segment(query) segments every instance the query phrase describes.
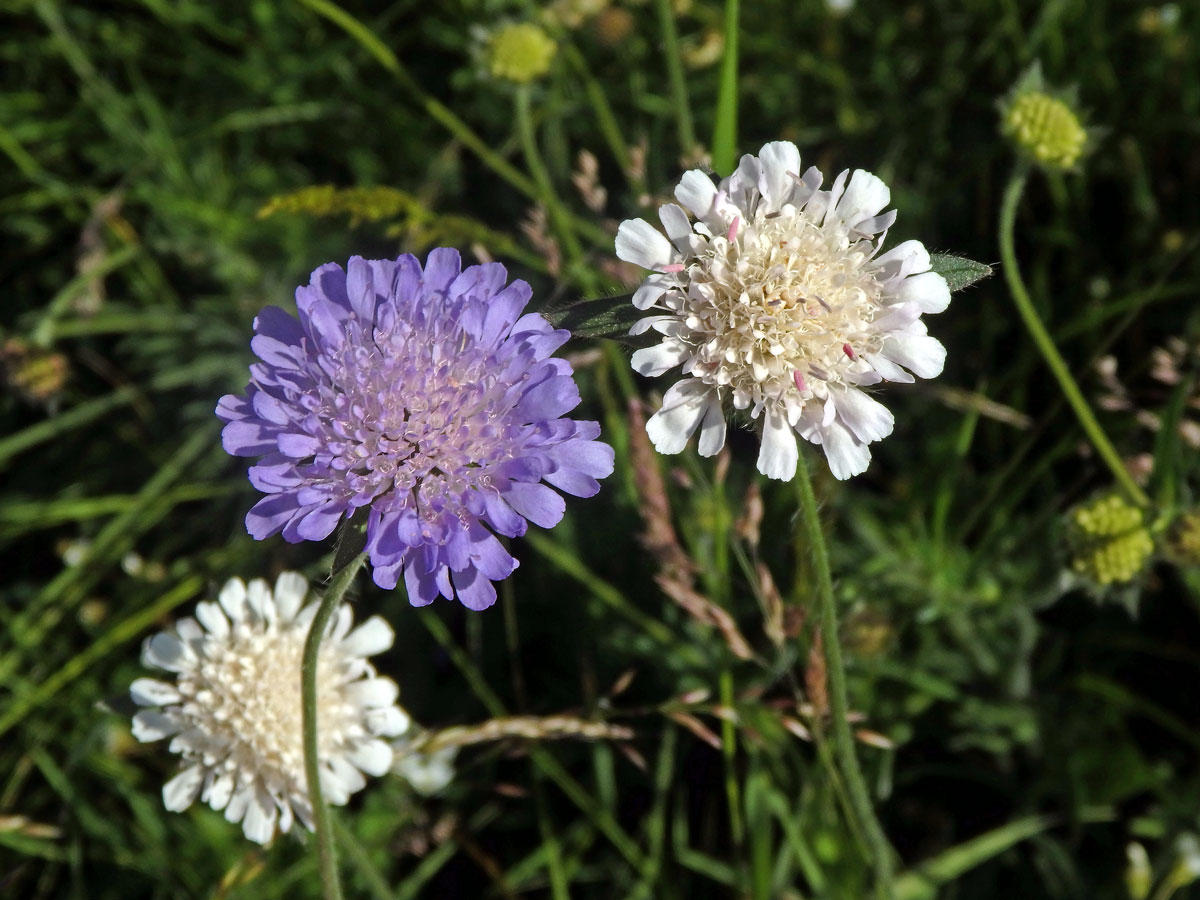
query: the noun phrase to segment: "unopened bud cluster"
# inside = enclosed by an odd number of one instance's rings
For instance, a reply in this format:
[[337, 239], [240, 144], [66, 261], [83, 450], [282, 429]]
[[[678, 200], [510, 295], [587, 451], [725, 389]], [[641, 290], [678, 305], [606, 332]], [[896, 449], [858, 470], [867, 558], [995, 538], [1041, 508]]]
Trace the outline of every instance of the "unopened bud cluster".
[[1070, 542], [1072, 549], [1071, 569], [1102, 586], [1130, 582], [1141, 572], [1154, 552], [1154, 544], [1145, 522], [1142, 510], [1117, 494], [1108, 494], [1073, 510], [1070, 516]]
[[1040, 91], [1030, 91], [1018, 95], [1007, 108], [1003, 120], [1003, 129], [1021, 148], [1040, 164], [1051, 168], [1068, 169], [1074, 166], [1084, 151], [1087, 140], [1087, 133], [1076, 114], [1067, 103]]
[[540, 27], [531, 23], [506, 24], [492, 34], [487, 49], [487, 69], [493, 77], [521, 84], [529, 83], [543, 76], [549, 69], [557, 49], [555, 41]]

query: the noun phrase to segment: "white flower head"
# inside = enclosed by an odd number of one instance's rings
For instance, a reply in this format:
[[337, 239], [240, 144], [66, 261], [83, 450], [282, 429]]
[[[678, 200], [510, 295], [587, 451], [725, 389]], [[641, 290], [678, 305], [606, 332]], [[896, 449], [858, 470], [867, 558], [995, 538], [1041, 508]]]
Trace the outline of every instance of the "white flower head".
[[[142, 677], [131, 684], [132, 700], [145, 707], [133, 719], [133, 733], [141, 742], [171, 737], [170, 750], [181, 755], [184, 769], [163, 787], [164, 804], [171, 811], [183, 811], [199, 798], [233, 822], [241, 821], [246, 837], [261, 844], [290, 829], [296, 818], [312, 829], [311, 809], [305, 776], [302, 732], [301, 665], [304, 641], [318, 605], [303, 606], [308, 586], [301, 574], [280, 574], [273, 591], [266, 581], [230, 579], [220, 591], [218, 602], [197, 603], [195, 618], [180, 619], [171, 631], [156, 634], [143, 645], [142, 664], [175, 674], [173, 683]], [[321, 784], [327, 801], [340, 806], [367, 783], [364, 775], [386, 774], [394, 760], [389, 738], [404, 732], [411, 722], [396, 702], [399, 690], [392, 680], [378, 676], [367, 658], [391, 647], [395, 635], [388, 624], [375, 615], [351, 631], [352, 612], [345, 604], [334, 613], [318, 654], [317, 691]]]
[[797, 463], [796, 433], [823, 448], [834, 476], [842, 480], [865, 471], [870, 459], [869, 444], [892, 433], [893, 415], [862, 389], [882, 381], [907, 382], [940, 374], [946, 354], [942, 344], [928, 335], [920, 315], [944, 311], [951, 296], [945, 279], [930, 270], [930, 256], [920, 242], [908, 241], [880, 254], [896, 211], [883, 212], [891, 193], [881, 180], [865, 170], [843, 171], [828, 190], [820, 190], [824, 177], [814, 166], [801, 174], [799, 151], [788, 141], [764, 145], [758, 156], [744, 155], [737, 170], [717, 185], [699, 169], [684, 174], [674, 194], [681, 205], [665, 204], [659, 214], [666, 236], [642, 219], [623, 221], [615, 238], [618, 257], [652, 271], [632, 297], [636, 308], [654, 312], [634, 325], [631, 335], [654, 330], [663, 336], [660, 344], [633, 353], [634, 370], [655, 377], [679, 365], [686, 377], [667, 390], [662, 407], [647, 421], [647, 432], [660, 453], [679, 453], [698, 429], [700, 455], [715, 456], [725, 443], [724, 400], [763, 421], [758, 470], [771, 478], [792, 479]]

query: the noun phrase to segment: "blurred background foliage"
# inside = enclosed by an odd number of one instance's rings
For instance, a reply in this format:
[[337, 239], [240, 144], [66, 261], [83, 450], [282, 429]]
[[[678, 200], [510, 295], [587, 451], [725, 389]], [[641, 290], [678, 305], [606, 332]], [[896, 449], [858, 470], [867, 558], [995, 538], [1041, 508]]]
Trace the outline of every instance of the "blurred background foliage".
[[[544, 305], [626, 285], [637, 276], [610, 253], [616, 222], [662, 203], [684, 167], [705, 162], [717, 101], [725, 10], [712, 0], [393, 2], [7, 2], [0, 6], [0, 368], [0, 554], [0, 895], [19, 897], [316, 897], [313, 857], [292, 837], [260, 850], [208, 809], [166, 814], [158, 793], [174, 759], [130, 738], [126, 695], [141, 638], [233, 576], [328, 572], [328, 548], [251, 542], [241, 520], [255, 493], [218, 443], [215, 399], [245, 384], [251, 318], [265, 303], [283, 303], [318, 263], [456, 244], [469, 256], [503, 259]], [[994, 0], [745, 1], [741, 9], [738, 152], [787, 138], [830, 177], [844, 167], [868, 167], [889, 183], [900, 217], [890, 236], [993, 263], [998, 204], [1014, 155], [997, 131], [996, 101], [1036, 59], [1052, 84], [1075, 84], [1097, 142], [1078, 173], [1034, 178], [1020, 212], [1017, 249], [1040, 312], [1122, 454], [1149, 479], [1158, 555], [1121, 590], [1092, 588], [1069, 570], [1068, 510], [1110, 488], [995, 278], [966, 291], [930, 326], [951, 352], [938, 382], [888, 391], [898, 426], [862, 478], [818, 483], [831, 540], [862, 762], [903, 868], [900, 897], [1184, 897], [1200, 869], [1199, 562], [1193, 505], [1200, 229], [1200, 14], [1187, 4]], [[753, 474], [754, 435], [733, 433], [726, 458], [657, 457], [644, 445], [635, 398], [657, 387], [633, 376], [621, 347], [573, 344], [586, 415], [601, 419], [619, 462], [601, 495], [515, 548], [522, 563], [497, 607], [482, 616], [445, 603], [421, 612], [363, 582], [356, 602], [397, 626], [398, 646], [381, 660], [416, 719], [432, 729], [478, 724], [501, 712], [604, 719], [634, 729], [627, 742], [505, 740], [463, 750], [452, 785], [427, 800], [393, 777], [371, 786], [344, 815], [351, 896], [864, 897], [867, 871], [824, 736], [824, 675], [809, 616], [809, 557], [797, 540], [792, 489]], [[545, 76], [520, 87], [493, 75], [487, 54], [497, 27], [537, 21], [557, 46]], [[671, 89], [672, 64], [683, 72], [688, 106]]]

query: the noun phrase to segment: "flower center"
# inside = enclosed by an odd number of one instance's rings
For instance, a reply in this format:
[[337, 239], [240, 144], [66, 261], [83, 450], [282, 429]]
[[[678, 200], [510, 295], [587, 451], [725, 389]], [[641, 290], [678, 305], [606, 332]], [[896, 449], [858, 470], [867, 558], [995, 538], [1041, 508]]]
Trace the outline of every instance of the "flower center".
[[491, 467], [510, 458], [520, 429], [506, 420], [513, 401], [505, 397], [511, 386], [497, 375], [498, 367], [488, 352], [474, 345], [461, 331], [432, 335], [407, 323], [399, 323], [390, 334], [376, 332], [371, 350], [356, 346], [333, 365], [331, 384], [321, 387], [320, 428], [329, 436], [324, 447], [332, 458], [316, 460], [341, 473], [355, 507], [392, 492], [402, 505], [414, 499], [423, 518], [431, 524], [447, 515], [467, 516], [467, 494], [491, 486]]
[[694, 286], [682, 303], [682, 313], [697, 353], [694, 374], [708, 383], [733, 388], [735, 406], [760, 405], [766, 399], [809, 394], [811, 381], [839, 381], [854, 366], [858, 353], [878, 351], [877, 340], [869, 326], [880, 310], [881, 289], [873, 275], [864, 270], [873, 249], [868, 241], [851, 241], [837, 231], [826, 232], [799, 210], [787, 206], [777, 214], [757, 214], [750, 224], [735, 223], [728, 236], [715, 236], [690, 264], [687, 276]]
[[[214, 741], [204, 755], [226, 760], [232, 766], [266, 775], [271, 772], [292, 788], [304, 791], [301, 684], [300, 673], [305, 631], [291, 627], [282, 631], [272, 624], [264, 632], [239, 623], [228, 641], [208, 641], [200, 665], [181, 675], [177, 687], [183, 698], [182, 713]], [[318, 716], [320, 723], [320, 756], [325, 759], [337, 751], [352, 725], [352, 708], [341, 701], [333, 647], [323, 648], [318, 661]]]

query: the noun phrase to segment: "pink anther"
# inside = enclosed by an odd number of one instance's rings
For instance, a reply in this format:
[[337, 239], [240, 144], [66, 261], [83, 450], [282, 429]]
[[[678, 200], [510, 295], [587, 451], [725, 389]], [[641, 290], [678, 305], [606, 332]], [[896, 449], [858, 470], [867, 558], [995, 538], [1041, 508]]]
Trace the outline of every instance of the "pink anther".
[[733, 242], [736, 237], [738, 228], [740, 223], [740, 217], [734, 217], [729, 229], [727, 236], [728, 242]]
[[793, 371], [793, 380], [798, 390], [802, 392], [806, 390], [806, 383], [800, 371], [797, 369]]
[[680, 263], [675, 263], [671, 264], [668, 264], [661, 267], [661, 271], [665, 273], [675, 273], [683, 271], [685, 268], [684, 264]]
[[854, 360], [856, 357], [855, 353], [851, 347], [848, 343], [844, 343], [842, 348], [844, 353], [849, 359]]

